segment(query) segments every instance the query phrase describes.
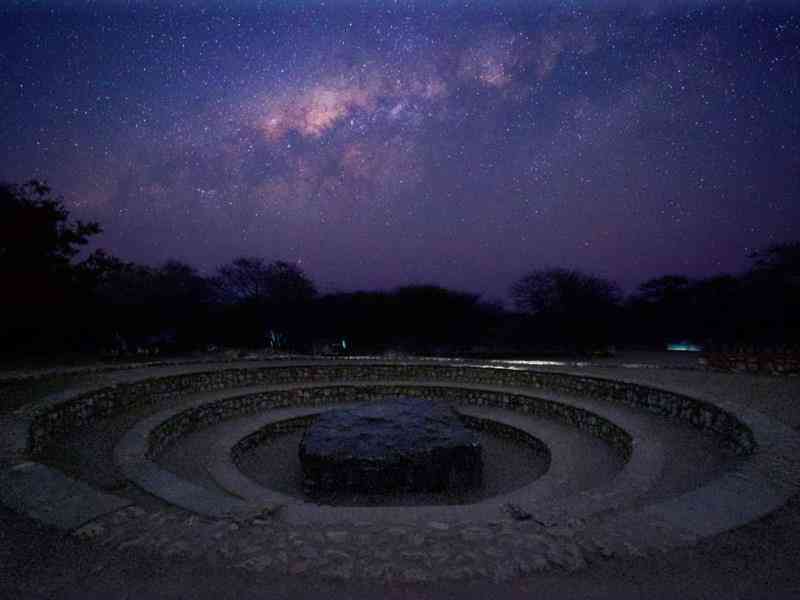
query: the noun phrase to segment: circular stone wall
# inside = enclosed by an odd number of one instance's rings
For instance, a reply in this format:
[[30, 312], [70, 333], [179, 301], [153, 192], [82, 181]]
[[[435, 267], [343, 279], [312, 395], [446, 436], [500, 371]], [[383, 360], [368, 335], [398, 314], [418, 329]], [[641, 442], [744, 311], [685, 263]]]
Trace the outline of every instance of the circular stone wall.
[[[320, 406], [379, 400], [388, 396], [408, 395], [440, 401], [461, 402], [462, 410], [494, 410], [557, 421], [599, 438], [616, 450], [626, 463], [621, 473], [607, 485], [608, 491], [591, 497], [579, 496], [571, 503], [564, 499], [555, 506], [547, 499], [556, 486], [558, 495], [579, 490], [571, 486], [569, 472], [562, 473], [559, 488], [546, 476], [533, 485], [477, 505], [429, 506], [405, 514], [400, 507], [349, 508], [343, 515], [360, 519], [397, 520], [478, 516], [484, 519], [504, 513], [503, 505], [510, 502], [520, 502], [530, 506], [533, 501], [546, 502], [535, 510], [554, 519], [560, 514], [587, 515], [607, 509], [621, 500], [639, 497], [649, 488], [658, 471], [655, 467], [663, 459], [660, 446], [647, 440], [647, 431], [640, 431], [636, 423], [626, 423], [627, 430], [607, 418], [573, 403], [517, 393], [510, 393], [470, 386], [396, 384], [392, 385], [357, 384], [343, 385], [318, 385], [270, 388], [251, 394], [222, 393], [222, 400], [211, 401], [205, 396], [193, 406], [171, 409], [143, 421], [128, 436], [117, 452], [117, 460], [139, 485], [155, 494], [194, 510], [220, 515], [235, 512], [252, 512], [256, 507], [286, 505], [285, 518], [298, 522], [329, 521], [337, 519], [337, 509], [294, 499], [259, 486], [241, 474], [234, 464], [233, 449], [237, 441], [255, 432], [266, 423], [316, 414]], [[256, 413], [263, 413], [238, 420], [238, 427], [221, 437], [206, 453], [211, 455], [206, 468], [219, 488], [234, 495], [233, 499], [181, 483], [151, 460], [188, 433], [234, 417]], [[632, 440], [640, 438], [639, 452], [632, 454]], [[157, 490], [147, 489], [155, 482]], [[536, 430], [525, 431], [535, 437]], [[524, 429], [525, 420], [517, 424]], [[573, 462], [580, 457], [570, 456]]]
[[[798, 491], [800, 442], [795, 431], [742, 406], [707, 396], [700, 398], [631, 381], [587, 376], [580, 373], [550, 372], [454, 362], [385, 363], [381, 362], [308, 363], [182, 366], [131, 374], [96, 389], [67, 391], [22, 409], [2, 424], [10, 455], [19, 457], [0, 487], [4, 502], [25, 497], [25, 478], [45, 467], [34, 462], [40, 449], [98, 421], [133, 411], [143, 411], [143, 419], [123, 434], [114, 452], [115, 463], [129, 481], [167, 503], [158, 513], [135, 507], [122, 510], [105, 508], [125, 499], [69, 483], [69, 490], [82, 490], [81, 515], [91, 515], [94, 532], [110, 531], [109, 542], [135, 536], [138, 544], [161, 553], [165, 539], [192, 540], [196, 544], [263, 552], [233, 557], [234, 567], [291, 574], [302, 559], [309, 574], [405, 580], [418, 576], [462, 579], [471, 576], [504, 577], [555, 566], [579, 568], [599, 556], [628, 555], [693, 543], [769, 513]], [[501, 423], [536, 436], [524, 421], [531, 416], [558, 422], [591, 435], [615, 449], [625, 464], [614, 477], [585, 489], [557, 488], [569, 479], [560, 469], [570, 454], [558, 436], [543, 440], [553, 455], [549, 470], [531, 485], [477, 503], [457, 506], [325, 507], [287, 497], [249, 480], [236, 466], [237, 453], [249, 438], [273, 424], [311, 416], [325, 407], [405, 393], [447, 401], [457, 398], [466, 415], [487, 423]], [[694, 487], [652, 494], [666, 464], [682, 451], [658, 433], [668, 427], [691, 428], [718, 441], [740, 457]], [[212, 442], [198, 459], [211, 481], [202, 485], [164, 469], [154, 460], [181, 440], [216, 426], [230, 426], [229, 437]], [[376, 549], [396, 548], [398, 561], [414, 561], [417, 540], [426, 548], [448, 550], [437, 558], [425, 552], [426, 564], [403, 564], [401, 573], [379, 564]], [[466, 569], [449, 551], [458, 548], [487, 550]], [[561, 492], [557, 504], [534, 492], [545, 482]], [[297, 542], [322, 544], [316, 554], [306, 552]], [[44, 502], [49, 490], [40, 489], [35, 506]], [[324, 544], [347, 543], [338, 551]]]
[[[482, 447], [483, 477], [479, 486], [457, 492], [427, 493], [364, 494], [339, 492], [315, 495], [313, 500], [322, 504], [341, 506], [410, 506], [476, 503], [529, 485], [544, 475], [550, 468], [551, 456], [549, 448], [544, 442], [517, 428], [494, 421], [462, 415], [467, 427], [476, 434]], [[276, 491], [300, 502], [308, 500], [303, 485], [304, 479], [299, 457], [299, 446], [305, 430], [313, 422], [314, 416], [271, 423], [237, 442], [230, 450], [236, 467], [244, 476], [263, 488]], [[593, 445], [593, 460], [611, 459], [613, 463], [603, 475], [610, 477], [622, 467], [622, 460], [614, 461], [614, 451], [603, 453], [602, 443]], [[168, 449], [159, 459], [161, 465], [176, 471], [180, 468]], [[203, 440], [197, 440], [189, 451], [201, 451]], [[553, 426], [549, 435], [561, 435], [564, 431]], [[218, 433], [224, 436], [224, 429]], [[600, 470], [599, 463], [594, 469]]]

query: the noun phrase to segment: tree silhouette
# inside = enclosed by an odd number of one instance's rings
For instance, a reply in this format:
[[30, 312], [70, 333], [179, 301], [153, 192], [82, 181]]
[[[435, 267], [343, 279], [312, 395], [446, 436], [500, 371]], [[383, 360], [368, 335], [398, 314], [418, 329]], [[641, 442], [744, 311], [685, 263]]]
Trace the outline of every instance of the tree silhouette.
[[79, 265], [92, 291], [96, 328], [100, 338], [121, 336], [129, 346], [166, 345], [169, 338], [168, 346], [187, 348], [208, 342], [213, 326], [210, 307], [212, 296], [211, 284], [188, 264], [171, 260], [158, 267], [148, 267], [118, 260], [99, 250]]
[[558, 268], [533, 270], [511, 286], [511, 296], [517, 309], [531, 316], [529, 337], [563, 346], [571, 346], [579, 350], [585, 350], [588, 346], [607, 344], [615, 333], [620, 299], [619, 287], [613, 282], [574, 270]]
[[639, 286], [637, 296], [641, 301], [653, 304], [659, 305], [676, 303], [684, 301], [692, 286], [692, 282], [688, 277], [680, 275], [666, 275], [646, 281]]
[[1, 307], [5, 317], [0, 322], [0, 350], [20, 352], [46, 348], [55, 350], [64, 346], [79, 319], [75, 309], [82, 298], [80, 272], [72, 262], [82, 246], [88, 242], [89, 237], [100, 232], [98, 223], [71, 222], [61, 200], [53, 197], [49, 186], [34, 180], [22, 185], [0, 184], [0, 285], [3, 290]]
[[270, 331], [280, 334], [282, 339], [289, 335], [289, 343], [296, 346], [308, 333], [308, 319], [303, 317], [310, 309], [317, 292], [313, 283], [299, 267], [283, 261], [268, 263], [257, 257], [240, 257], [218, 269], [217, 275], [212, 280], [219, 301], [229, 306], [229, 326], [235, 340], [251, 345], [262, 345]]
[[694, 337], [701, 341], [710, 349], [720, 345], [732, 344], [746, 337], [746, 324], [747, 314], [744, 303], [744, 290], [741, 278], [730, 275], [718, 275], [697, 281], [692, 288], [694, 318], [690, 320], [694, 323]]
[[783, 344], [800, 342], [800, 266], [800, 241], [773, 244], [749, 255], [756, 261], [744, 279], [747, 310], [751, 318], [748, 337], [766, 344]]
[[517, 308], [522, 311], [533, 315], [542, 314], [575, 314], [584, 310], [596, 310], [614, 306], [619, 302], [620, 294], [618, 286], [610, 281], [574, 270], [559, 268], [532, 271], [512, 285], [511, 296]]
[[394, 337], [396, 341], [412, 350], [426, 352], [442, 350], [465, 345], [469, 341], [477, 337], [477, 332], [481, 326], [478, 305], [479, 296], [472, 294], [451, 290], [435, 285], [411, 285], [397, 288], [392, 295], [393, 308], [391, 318], [395, 326]]
[[346, 339], [348, 349], [361, 353], [379, 352], [391, 349], [414, 353], [450, 353], [467, 351], [473, 345], [486, 344], [489, 335], [499, 319], [497, 306], [479, 302], [479, 296], [434, 285], [408, 285], [389, 291], [379, 291], [329, 294], [319, 299], [315, 307], [315, 330], [321, 339], [335, 341]]
[[220, 297], [223, 301], [237, 303], [258, 303], [263, 304], [274, 303], [307, 302], [315, 297], [317, 291], [310, 279], [298, 267], [279, 260], [268, 264], [263, 259], [256, 257], [240, 257], [219, 268], [214, 283]]
[[101, 231], [99, 223], [70, 222], [68, 213], [61, 200], [52, 197], [50, 188], [43, 183], [34, 180], [22, 185], [0, 184], [0, 273], [6, 292], [5, 301], [20, 303], [51, 303], [55, 297], [63, 299], [75, 273], [72, 260], [89, 238]]
[[666, 343], [685, 339], [696, 340], [701, 333], [697, 322], [701, 320], [697, 310], [696, 283], [683, 275], [671, 274], [651, 279], [642, 283], [631, 297], [629, 303], [630, 322], [636, 341], [652, 343], [663, 348]]
[[800, 286], [800, 241], [772, 244], [763, 249], [750, 254], [750, 258], [756, 260], [751, 273], [776, 279], [782, 279], [786, 284]]

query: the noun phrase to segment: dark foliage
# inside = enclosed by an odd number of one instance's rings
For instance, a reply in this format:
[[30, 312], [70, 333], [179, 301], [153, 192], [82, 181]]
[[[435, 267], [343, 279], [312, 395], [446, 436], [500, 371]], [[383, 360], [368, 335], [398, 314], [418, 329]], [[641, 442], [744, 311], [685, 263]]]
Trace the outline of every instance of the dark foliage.
[[751, 255], [755, 262], [753, 269], [743, 278], [743, 288], [747, 306], [758, 307], [757, 313], [751, 315], [746, 332], [747, 337], [767, 344], [781, 344], [790, 339], [795, 343], [800, 342], [800, 241], [791, 243], [773, 244]]
[[538, 341], [556, 347], [568, 347], [580, 351], [590, 350], [593, 346], [606, 345], [612, 342], [617, 332], [621, 294], [615, 283], [574, 270], [555, 268], [533, 271], [515, 283], [511, 289], [511, 295], [518, 309], [531, 317], [526, 324], [528, 335]]
[[464, 351], [475, 345], [485, 343], [497, 318], [496, 307], [480, 302], [478, 296], [429, 285], [401, 287], [391, 292], [363, 292], [334, 294], [323, 297], [318, 301], [315, 311], [316, 332], [319, 339], [336, 343], [346, 340], [347, 348], [356, 352], [378, 352], [392, 349], [406, 352], [447, 354]]
[[[79, 247], [86, 244], [89, 237], [101, 231], [99, 224], [80, 222], [70, 223], [68, 213], [61, 200], [52, 197], [50, 187], [33, 179], [24, 185], [0, 184], [0, 269], [4, 273], [25, 273], [39, 275], [52, 275], [70, 271], [72, 258], [79, 252]], [[28, 290], [17, 290], [24, 293]]]
[[667, 275], [647, 281], [640, 285], [637, 291], [629, 300], [629, 321], [630, 329], [638, 342], [658, 341], [659, 345], [671, 340], [692, 339], [696, 337], [697, 301], [694, 284], [689, 278], [679, 275]]
[[688, 339], [700, 342], [708, 347], [752, 345], [766, 347], [797, 345], [800, 341], [800, 242], [772, 245], [750, 256], [754, 259], [753, 267], [741, 276], [721, 275], [699, 280], [674, 275], [658, 278], [644, 283], [628, 301], [626, 331], [630, 340], [661, 345], [669, 341]]
[[63, 350], [69, 331], [68, 324], [81, 297], [77, 271], [72, 260], [91, 236], [101, 232], [98, 223], [71, 222], [61, 200], [52, 196], [50, 188], [36, 180], [22, 185], [0, 184], [0, 280], [2, 284], [2, 318], [0, 325], [3, 352], [29, 352], [50, 345]]
[[277, 348], [304, 349], [310, 342], [309, 337], [312, 333], [308, 326], [308, 317], [313, 301], [317, 294], [314, 284], [299, 267], [283, 261], [268, 263], [257, 257], [241, 257], [219, 268], [217, 275], [211, 280], [219, 305], [223, 307], [223, 320], [222, 337], [224, 342], [237, 345], [262, 346], [266, 343]]
[[205, 343], [214, 320], [212, 307], [213, 291], [209, 281], [198, 274], [194, 268], [178, 261], [169, 261], [156, 268], [127, 263], [98, 252], [81, 266], [92, 291], [89, 302], [93, 307], [95, 330], [101, 333], [100, 344], [113, 346], [123, 340], [127, 349], [158, 347], [162, 349], [186, 349], [196, 347]]
[[510, 312], [495, 304], [482, 302], [478, 296], [431, 285], [405, 286], [392, 291], [340, 293], [319, 296], [312, 280], [298, 266], [282, 261], [268, 262], [258, 257], [240, 257], [220, 267], [215, 275], [207, 278], [185, 263], [171, 260], [155, 268], [126, 262], [99, 250], [76, 262], [81, 247], [102, 230], [97, 223], [72, 222], [64, 206], [44, 184], [33, 181], [21, 186], [0, 185], [0, 279], [3, 292], [0, 349], [5, 357], [70, 351], [131, 353], [139, 349], [186, 350], [213, 345], [349, 353], [371, 353], [389, 350], [424, 354], [493, 355], [544, 350], [587, 352], [610, 345], [633, 344], [663, 348], [667, 342], [687, 339], [710, 347], [736, 345], [779, 346], [800, 344], [800, 242], [771, 245], [752, 255], [753, 267], [741, 276], [721, 275], [695, 281], [677, 273], [646, 281], [624, 302], [617, 284], [579, 271], [558, 268], [534, 270], [514, 284], [510, 291], [518, 312]]

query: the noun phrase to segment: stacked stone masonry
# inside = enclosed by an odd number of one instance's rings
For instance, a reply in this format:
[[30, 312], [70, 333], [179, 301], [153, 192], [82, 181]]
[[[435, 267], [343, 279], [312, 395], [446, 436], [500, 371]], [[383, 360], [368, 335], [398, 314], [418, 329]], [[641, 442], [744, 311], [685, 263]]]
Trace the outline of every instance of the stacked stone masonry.
[[[526, 445], [531, 448], [549, 464], [551, 459], [549, 448], [542, 441], [523, 431], [500, 422], [462, 414], [461, 418], [469, 428], [478, 431], [488, 431], [499, 437], [510, 439]], [[316, 416], [312, 415], [283, 420], [272, 423], [247, 436], [238, 442], [232, 447], [231, 452], [234, 462], [238, 462], [245, 453], [262, 444], [269, 439], [282, 434], [305, 428], [315, 420]]]
[[[629, 434], [608, 420], [578, 408], [531, 397], [507, 393], [453, 387], [402, 385], [380, 385], [361, 387], [342, 385], [340, 386], [308, 387], [284, 390], [271, 390], [260, 393], [228, 398], [218, 402], [198, 406], [179, 413], [152, 432], [148, 443], [151, 455], [156, 456], [174, 441], [195, 430], [204, 428], [239, 415], [295, 406], [329, 406], [335, 403], [375, 402], [387, 397], [405, 396], [478, 406], [488, 406], [519, 411], [534, 415], [555, 418], [603, 439], [616, 448], [627, 461], [632, 451], [632, 440]], [[286, 424], [290, 427], [298, 427], [295, 419]], [[497, 423], [496, 428], [502, 428], [502, 424]], [[252, 442], [245, 442], [249, 448]]]
[[703, 354], [703, 363], [707, 368], [724, 371], [772, 374], [800, 374], [800, 352], [716, 352]]
[[[94, 419], [143, 405], [177, 399], [186, 394], [256, 385], [289, 386], [343, 382], [420, 382], [454, 385], [444, 389], [442, 398], [477, 404], [485, 402], [491, 405], [552, 415], [594, 430], [613, 443], [616, 436], [611, 423], [582, 423], [575, 410], [560, 404], [540, 400], [534, 403], [530, 397], [509, 392], [487, 392], [479, 390], [462, 391], [457, 384], [490, 386], [533, 393], [542, 390], [619, 403], [684, 422], [720, 435], [740, 455], [750, 454], [757, 448], [752, 431], [732, 415], [721, 408], [709, 403], [668, 391], [631, 383], [562, 373], [496, 368], [405, 363], [399, 364], [353, 363], [343, 364], [282, 365], [252, 368], [235, 368], [165, 377], [102, 388], [40, 409], [33, 415], [29, 450], [34, 454], [50, 440], [89, 423]], [[177, 415], [176, 420], [155, 444], [157, 448], [177, 436], [206, 424], [217, 422], [230, 416], [274, 407], [311, 404], [321, 406], [340, 402], [340, 391], [334, 385], [315, 392], [301, 389], [277, 390], [235, 399], [240, 405], [219, 402], [199, 410]], [[619, 440], [618, 444], [623, 448], [628, 442]], [[369, 398], [377, 392], [366, 390]]]
[[[717, 406], [679, 394], [643, 385], [572, 374], [458, 364], [404, 363], [367, 363], [363, 361], [226, 368], [144, 380], [80, 393], [68, 391], [17, 411], [13, 425], [31, 435], [19, 435], [34, 451], [61, 435], [103, 416], [149, 405], [162, 405], [171, 419], [146, 432], [154, 451], [185, 433], [236, 415], [296, 405], [304, 416], [277, 421], [235, 444], [232, 458], [264, 437], [306, 426], [314, 417], [315, 407], [371, 399], [393, 393], [408, 393], [475, 406], [498, 407], [561, 419], [607, 439], [623, 452], [630, 452], [630, 436], [609, 421], [572, 405], [593, 406], [602, 415], [604, 402], [644, 409], [718, 434], [748, 458], [702, 488], [640, 507], [617, 494], [631, 491], [616, 483], [570, 497], [575, 513], [553, 514], [519, 503], [533, 518], [519, 521], [505, 504], [469, 507], [446, 519], [415, 517], [401, 523], [378, 519], [350, 520], [347, 511], [324, 524], [288, 518], [298, 506], [284, 506], [280, 512], [210, 517], [174, 506], [153, 511], [138, 505], [104, 514], [73, 533], [81, 539], [91, 539], [101, 548], [123, 551], [137, 546], [167, 560], [177, 556], [227, 565], [268, 581], [277, 576], [417, 582], [482, 577], [500, 581], [553, 568], [574, 570], [614, 556], [637, 557], [688, 544], [766, 515], [797, 493], [799, 437], [792, 430], [732, 402]], [[528, 434], [497, 422], [478, 420], [470, 424], [514, 437]], [[638, 459], [649, 468], [647, 444], [632, 426], [637, 443], [627, 469]], [[600, 519], [584, 518], [595, 503], [619, 506], [625, 510], [599, 513]], [[187, 403], [190, 394], [216, 391], [226, 399], [202, 404], [202, 397]], [[647, 487], [633, 475], [623, 485]]]

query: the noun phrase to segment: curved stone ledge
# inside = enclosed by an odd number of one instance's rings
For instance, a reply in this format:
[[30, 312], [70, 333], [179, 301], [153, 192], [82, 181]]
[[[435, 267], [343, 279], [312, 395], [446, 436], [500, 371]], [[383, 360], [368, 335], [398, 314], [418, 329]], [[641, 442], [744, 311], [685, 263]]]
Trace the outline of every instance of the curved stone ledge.
[[347, 507], [321, 506], [273, 492], [252, 481], [235, 466], [236, 446], [251, 444], [250, 440], [262, 437], [264, 429], [272, 425], [292, 427], [295, 420], [301, 422], [310, 419], [318, 409], [309, 407], [305, 416], [288, 418], [287, 408], [260, 415], [225, 432], [211, 449], [208, 459], [208, 472], [221, 487], [255, 504], [263, 502], [281, 502], [289, 505], [285, 516], [288, 521], [302, 523], [352, 519], [362, 521], [373, 520], [398, 523], [426, 519], [445, 521], [459, 518], [474, 521], [497, 519], [503, 517], [505, 504], [513, 503], [536, 513], [537, 518], [551, 521], [564, 520], [564, 515], [584, 517], [613, 507], [614, 503], [629, 503], [648, 491], [660, 472], [664, 459], [663, 446], [657, 441], [645, 438], [647, 433], [634, 422], [629, 424], [635, 433], [643, 437], [637, 445], [637, 451], [614, 478], [605, 485], [587, 490], [591, 495], [578, 494], [577, 501], [571, 497], [576, 491], [569, 481], [574, 462], [582, 458], [574, 452], [574, 441], [551, 429], [542, 429], [541, 421], [531, 424], [531, 415], [508, 409], [460, 405], [457, 410], [467, 419], [484, 427], [535, 443], [548, 451], [552, 457], [549, 470], [534, 481], [518, 489], [483, 500], [475, 504], [440, 506], [392, 507]]
[[[287, 520], [301, 522], [350, 519], [405, 522], [423, 517], [435, 519], [468, 518], [495, 519], [502, 515], [504, 503], [513, 502], [532, 509], [551, 520], [578, 516], [583, 517], [627, 504], [646, 493], [660, 473], [664, 460], [664, 451], [653, 430], [623, 411], [593, 402], [528, 394], [483, 386], [456, 387], [440, 384], [421, 385], [390, 383], [382, 385], [353, 383], [345, 385], [321, 385], [271, 388], [242, 395], [230, 395], [211, 402], [204, 398], [189, 406], [174, 407], [148, 417], [126, 433], [116, 450], [116, 461], [126, 476], [148, 492], [196, 512], [197, 501], [190, 505], [184, 502], [185, 493], [172, 494], [173, 475], [165, 470], [164, 478], [155, 475], [160, 468], [152, 458], [174, 440], [192, 431], [241, 415], [261, 413], [215, 444], [205, 466], [218, 485], [237, 498], [234, 507], [230, 496], [195, 486], [195, 493], [206, 497], [199, 506], [213, 506], [216, 497], [226, 513], [250, 513], [279, 505], [287, 505]], [[540, 491], [552, 485], [556, 475], [549, 473], [523, 488], [470, 505], [409, 507], [327, 507], [305, 502], [264, 488], [245, 477], [234, 464], [232, 452], [237, 443], [273, 423], [313, 417], [322, 406], [354, 404], [397, 395], [406, 395], [458, 403], [459, 409], [475, 418], [485, 418], [480, 412], [495, 409], [521, 415], [519, 420], [500, 422], [500, 427], [514, 427], [535, 438], [537, 431], [526, 429], [525, 416], [554, 419], [603, 439], [616, 448], [627, 462], [613, 480], [574, 498], [567, 498], [556, 507], [543, 503], [548, 496]], [[571, 460], [566, 447], [556, 461], [562, 468]], [[217, 516], [220, 511], [215, 510], [207, 514]]]
[[[644, 551], [684, 545], [741, 525], [775, 510], [800, 490], [800, 434], [772, 418], [733, 402], [692, 398], [693, 390], [669, 391], [631, 381], [590, 377], [580, 373], [538, 371], [526, 368], [504, 368], [493, 365], [440, 364], [420, 363], [387, 364], [350, 362], [345, 364], [300, 362], [277, 365], [255, 364], [240, 368], [225, 363], [219, 371], [208, 371], [214, 366], [190, 367], [157, 378], [132, 372], [125, 383], [78, 392], [73, 390], [53, 395], [45, 401], [24, 407], [0, 423], [8, 456], [16, 461], [27, 455], [23, 442], [33, 451], [60, 433], [91, 422], [93, 418], [150, 402], [179, 400], [187, 393], [207, 392], [211, 395], [228, 396], [233, 389], [291, 383], [338, 383], [354, 380], [362, 383], [401, 380], [458, 386], [485, 385], [513, 394], [547, 395], [547, 389], [572, 398], [573, 403], [607, 407], [623, 404], [679, 420], [723, 436], [745, 459], [738, 466], [703, 486], [681, 495], [636, 508], [629, 508], [585, 522], [584, 535], [603, 541], [612, 550], [632, 547]], [[625, 473], [620, 473], [609, 485], [570, 497], [567, 515], [579, 514], [599, 498], [624, 507], [626, 485], [619, 485], [620, 496], [615, 496], [614, 486], [624, 481]], [[252, 502], [219, 493], [226, 504], [213, 504], [220, 517], [251, 510]], [[191, 503], [196, 490], [176, 482], [175, 499]], [[387, 516], [429, 518], [425, 510], [417, 512], [402, 507]], [[451, 516], [468, 523], [482, 515], [464, 507]], [[633, 451], [629, 465], [648, 450], [633, 434]], [[306, 517], [301, 506], [289, 516], [299, 524]], [[630, 480], [633, 485], [646, 485], [646, 478]], [[147, 450], [147, 436], [141, 436], [138, 442]], [[145, 465], [138, 463], [140, 474], [147, 475]], [[189, 510], [204, 512], [202, 505]]]
[[412, 363], [391, 364], [350, 362], [346, 363], [309, 363], [273, 365], [255, 365], [251, 368], [226, 368], [215, 371], [195, 372], [139, 381], [102, 388], [67, 398], [55, 398], [50, 402], [41, 404], [25, 415], [30, 421], [29, 451], [35, 453], [50, 439], [87, 423], [93, 419], [135, 406], [162, 401], [176, 400], [185, 394], [257, 385], [290, 385], [300, 383], [329, 383], [339, 381], [379, 382], [384, 381], [423, 381], [551, 391], [575, 396], [620, 403], [688, 423], [695, 427], [708, 430], [724, 438], [737, 453], [744, 455], [754, 452], [757, 445], [752, 430], [732, 413], [714, 404], [670, 391], [633, 383], [574, 374], [481, 365]]
[[628, 460], [632, 450], [632, 439], [630, 434], [607, 419], [595, 413], [556, 399], [517, 393], [511, 393], [493, 388], [472, 386], [468, 388], [439, 385], [387, 384], [379, 385], [346, 385], [302, 386], [268, 389], [258, 393], [228, 397], [211, 403], [205, 402], [173, 414], [149, 433], [148, 457], [158, 454], [173, 441], [197, 429], [204, 428], [236, 416], [281, 408], [306, 406], [327, 407], [342, 403], [350, 404], [375, 401], [392, 396], [411, 396], [424, 399], [450, 402], [461, 405], [488, 406], [513, 410], [541, 417], [554, 418], [603, 439], [614, 447]]
[[306, 428], [315, 421], [319, 413], [316, 411], [310, 414], [276, 421], [271, 421], [260, 427], [255, 431], [238, 440], [230, 449], [230, 453], [234, 462], [237, 463], [243, 454], [262, 444], [268, 440], [276, 436]]
[[[306, 428], [314, 422], [317, 414], [305, 415], [277, 421], [272, 421], [262, 426], [255, 431], [238, 440], [229, 450], [231, 458], [237, 466], [243, 455], [277, 436]], [[544, 458], [547, 470], [552, 462], [549, 447], [538, 438], [516, 427], [482, 417], [459, 412], [460, 417], [467, 427], [475, 431], [489, 432], [498, 437], [511, 440], [526, 445], [534, 451], [536, 455]]]
[[[313, 424], [319, 413], [315, 413], [281, 420], [274, 420], [274, 415], [270, 414], [265, 425], [259, 419], [254, 423], [250, 423], [245, 430], [250, 432], [243, 436], [241, 431], [236, 435], [218, 441], [215, 445], [209, 463], [208, 470], [217, 483], [224, 489], [232, 491], [241, 497], [247, 498], [251, 496], [254, 489], [260, 491], [259, 485], [251, 481], [241, 472], [239, 465], [243, 455], [277, 436], [303, 429]], [[458, 413], [463, 423], [470, 429], [474, 431], [488, 432], [500, 438], [509, 439], [526, 446], [545, 461], [545, 474], [549, 471], [552, 461], [551, 451], [547, 444], [529, 432], [509, 424], [483, 416], [470, 414], [459, 409]], [[236, 442], [231, 445], [231, 439], [237, 440]], [[231, 485], [232, 480], [238, 484]]]

